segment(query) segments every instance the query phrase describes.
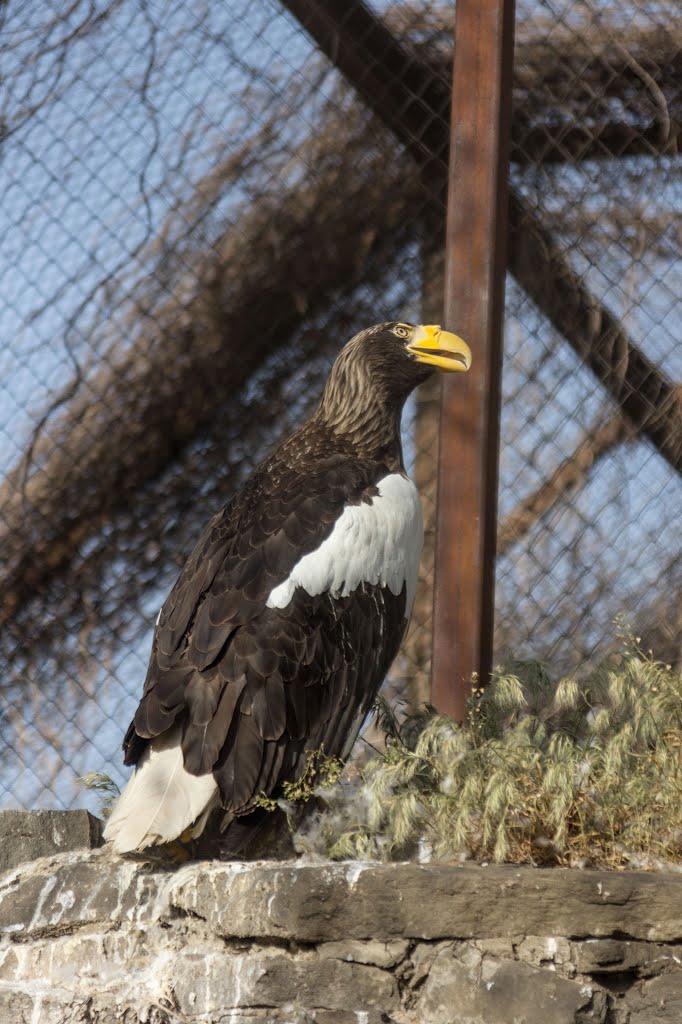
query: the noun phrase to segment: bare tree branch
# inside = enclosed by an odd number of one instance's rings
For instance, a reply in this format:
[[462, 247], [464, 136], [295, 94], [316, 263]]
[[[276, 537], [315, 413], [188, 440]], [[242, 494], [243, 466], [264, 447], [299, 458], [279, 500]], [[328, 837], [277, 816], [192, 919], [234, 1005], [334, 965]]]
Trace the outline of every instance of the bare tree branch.
[[523, 499], [499, 526], [497, 538], [497, 555], [504, 555], [512, 545], [523, 539], [539, 519], [549, 511], [558, 501], [566, 499], [568, 492], [581, 486], [596, 461], [620, 443], [633, 437], [633, 431], [622, 414], [618, 413], [594, 430], [587, 433], [576, 448], [534, 492]]
[[[129, 327], [135, 341], [113, 340], [98, 369], [73, 395], [62, 417], [33, 445], [34, 470], [20, 487], [26, 467], [19, 465], [0, 490], [2, 577], [0, 581], [0, 622], [6, 622], [29, 596], [42, 589], [69, 561], [79, 546], [130, 501], [138, 487], [155, 477], [213, 418], [223, 402], [232, 400], [270, 353], [281, 348], [300, 326], [329, 306], [335, 297], [377, 274], [386, 254], [412, 231], [408, 211], [422, 196], [418, 174], [396, 164], [390, 170], [384, 151], [375, 145], [379, 127], [367, 121], [365, 135], [359, 135], [337, 115], [324, 138], [315, 138], [299, 156], [302, 166], [316, 167], [308, 182], [262, 194], [206, 253], [194, 259], [192, 295], [155, 305], [153, 319], [143, 314], [149, 299], [142, 288]], [[220, 173], [198, 191], [197, 202], [211, 201]]]
[[[360, 4], [290, 0], [289, 9], [302, 11], [372, 108], [379, 110], [426, 172], [422, 179], [393, 151], [387, 160], [379, 126], [356, 108], [351, 118], [343, 111], [292, 161], [282, 148], [294, 185], [278, 192], [257, 176], [265, 154], [283, 144], [269, 125], [201, 182], [192, 201], [170, 218], [146, 249], [145, 259], [156, 259], [148, 282], [139, 289], [123, 337], [110, 337], [95, 374], [80, 366], [41, 421], [24, 458], [1, 490], [3, 571], [0, 587], [0, 623], [62, 571], [82, 544], [104, 528], [135, 492], [164, 470], [274, 351], [339, 292], [374, 274], [371, 257], [391, 250], [429, 191], [439, 201], [447, 142], [449, 30], [442, 54], [436, 48], [433, 69], [419, 59], [418, 52], [433, 53], [432, 38], [445, 38], [442, 19], [421, 27], [414, 11], [403, 37], [418, 39], [414, 53], [399, 45], [388, 29]], [[679, 467], [682, 438], [680, 393], [634, 344], [614, 317], [588, 293], [543, 224], [514, 195], [510, 213], [510, 265], [521, 284], [671, 465]], [[668, 143], [675, 130], [677, 111], [667, 100], [682, 51], [682, 29], [625, 37], [625, 55], [608, 32], [581, 37], [552, 33], [552, 52], [533, 23], [519, 41], [518, 88], [529, 97], [525, 127], [551, 117], [553, 89], [560, 86], [572, 111], [566, 62], [619, 99], [625, 90], [639, 109], [668, 122]], [[230, 183], [248, 178], [263, 188], [222, 237], [195, 237], [183, 248], [183, 223], [198, 223], [223, 200]], [[286, 95], [285, 107], [301, 103], [301, 96]], [[115, 276], [104, 281], [109, 294], [116, 289]], [[247, 323], [250, 344], [239, 347]], [[655, 78], [659, 91], [654, 96], [647, 76]], [[142, 85], [142, 101], [149, 73], [151, 54]], [[65, 50], [60, 44], [56, 58], [62, 66]], [[328, 20], [335, 8], [341, 21]]]
[[[672, 14], [666, 25], [610, 24], [607, 19], [568, 26], [555, 17], [525, 17], [516, 27], [511, 158], [516, 164], [570, 162], [679, 152], [682, 141], [682, 25]], [[388, 8], [383, 19], [396, 38], [407, 39], [424, 62], [447, 84], [451, 81], [452, 44], [454, 11], [444, 7], [403, 4]]]
[[648, 439], [675, 471], [682, 472], [682, 391], [631, 340], [621, 323], [587, 289], [581, 277], [570, 265], [554, 239], [517, 194], [511, 194], [509, 210], [509, 268], [523, 288], [604, 386], [638, 431]]
[[[513, 187], [509, 199], [509, 266], [516, 279], [632, 420], [637, 429], [650, 440], [675, 471], [682, 470], [682, 395], [662, 370], [644, 355], [605, 306], [590, 293], [546, 228]], [[440, 76], [401, 44], [361, 0], [283, 0], [322, 49], [419, 162], [430, 182], [443, 168], [449, 140], [449, 90]]]

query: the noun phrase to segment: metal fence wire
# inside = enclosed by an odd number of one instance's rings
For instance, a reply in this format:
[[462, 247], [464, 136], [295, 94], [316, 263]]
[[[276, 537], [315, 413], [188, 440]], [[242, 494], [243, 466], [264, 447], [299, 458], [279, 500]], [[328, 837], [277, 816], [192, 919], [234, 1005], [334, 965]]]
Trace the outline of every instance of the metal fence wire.
[[[418, 1], [367, 6], [330, 0], [234, 0], [205, 4], [115, 0], [29, 5], [10, 0], [0, 8], [1, 295], [0, 418], [1, 807], [93, 805], [77, 778], [95, 768], [122, 782], [119, 745], [142, 686], [155, 614], [204, 523], [262, 457], [315, 403], [336, 350], [358, 329], [385, 319], [433, 319], [440, 307], [453, 4]], [[613, 647], [620, 613], [666, 661], [680, 657], [682, 574], [680, 508], [682, 261], [682, 31], [675, 0], [520, 0], [517, 11], [496, 591], [496, 659], [508, 652], [545, 658], [560, 672], [593, 662]], [[389, 685], [417, 701], [427, 697], [433, 555], [429, 534], [414, 622]], [[427, 524], [433, 523], [438, 394], [427, 387], [405, 413], [406, 451], [423, 493]], [[368, 72], [383, 76], [385, 117], [368, 100]], [[391, 103], [395, 82], [408, 86], [416, 111]], [[317, 46], [325, 34], [354, 45]]]

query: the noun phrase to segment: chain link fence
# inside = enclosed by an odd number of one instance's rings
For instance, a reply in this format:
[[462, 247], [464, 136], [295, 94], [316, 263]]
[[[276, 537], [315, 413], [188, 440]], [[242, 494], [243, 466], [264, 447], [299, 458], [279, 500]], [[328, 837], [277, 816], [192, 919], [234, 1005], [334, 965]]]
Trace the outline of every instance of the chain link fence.
[[[375, 4], [358, 23], [354, 4], [236, 0], [199, 6], [134, 0], [29, 6], [10, 1], [1, 8], [0, 141], [2, 158], [0, 447], [1, 807], [89, 805], [78, 776], [99, 769], [121, 782], [119, 744], [141, 690], [156, 612], [203, 525], [265, 453], [313, 407], [337, 348], [359, 328], [386, 319], [432, 320], [439, 315], [453, 8], [443, 3]], [[496, 654], [540, 655], [563, 672], [596, 659], [615, 646], [614, 616], [622, 613], [665, 660], [679, 658], [682, 574], [680, 508], [682, 261], [682, 34], [673, 2], [525, 1], [518, 5], [505, 337], [496, 608]], [[420, 701], [428, 695], [432, 545], [428, 533], [422, 582], [411, 630], [391, 681], [392, 689]], [[405, 413], [406, 452], [424, 495], [427, 525], [433, 521], [438, 395], [427, 387]], [[409, 85], [421, 129], [407, 137], [363, 99], [362, 75], [370, 69]], [[329, 60], [308, 34], [325, 5], [327, 27], [375, 45], [364, 64]]]

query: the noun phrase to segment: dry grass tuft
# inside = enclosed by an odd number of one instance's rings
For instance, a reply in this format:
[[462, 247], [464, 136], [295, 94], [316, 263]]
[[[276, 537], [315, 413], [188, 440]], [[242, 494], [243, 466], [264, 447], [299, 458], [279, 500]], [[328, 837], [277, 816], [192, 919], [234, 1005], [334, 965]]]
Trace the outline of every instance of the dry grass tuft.
[[338, 786], [322, 794], [328, 809], [310, 820], [297, 838], [299, 848], [338, 858], [354, 857], [485, 860], [556, 865], [654, 868], [682, 862], [682, 673], [642, 653], [635, 637], [625, 636], [622, 653], [593, 672], [582, 682], [573, 677], [554, 681], [545, 665], [534, 661], [514, 661], [496, 675], [490, 686], [473, 694], [466, 722], [461, 726], [430, 709], [401, 718], [383, 702], [377, 713], [386, 736], [386, 749], [363, 769], [357, 785]]

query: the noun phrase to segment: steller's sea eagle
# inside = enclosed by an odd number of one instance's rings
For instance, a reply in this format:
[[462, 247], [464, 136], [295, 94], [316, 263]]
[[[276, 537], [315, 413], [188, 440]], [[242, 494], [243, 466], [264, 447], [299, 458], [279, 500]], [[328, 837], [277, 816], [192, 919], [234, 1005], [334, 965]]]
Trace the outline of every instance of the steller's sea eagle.
[[211, 811], [222, 805], [228, 821], [250, 813], [261, 794], [276, 797], [284, 782], [299, 779], [312, 753], [346, 759], [403, 638], [413, 603], [423, 536], [420, 502], [416, 487], [405, 473], [400, 436], [401, 411], [407, 396], [435, 370], [466, 371], [472, 358], [466, 342], [438, 327], [389, 322], [361, 331], [346, 344], [335, 361], [316, 412], [258, 467], [230, 502], [210, 520], [159, 614], [142, 698], [124, 739], [124, 762], [136, 767], [108, 819], [104, 836], [118, 852], [138, 850], [188, 834], [199, 836]]

